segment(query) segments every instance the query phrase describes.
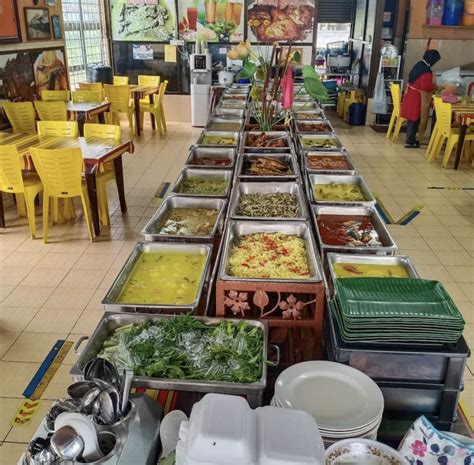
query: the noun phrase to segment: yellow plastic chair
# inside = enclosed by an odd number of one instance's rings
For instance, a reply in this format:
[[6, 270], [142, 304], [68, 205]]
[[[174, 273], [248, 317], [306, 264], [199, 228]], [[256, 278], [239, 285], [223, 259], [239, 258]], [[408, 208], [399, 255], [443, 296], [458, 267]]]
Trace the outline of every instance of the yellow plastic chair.
[[[138, 86], [156, 87], [160, 86], [160, 76], [140, 75], [138, 75]], [[144, 99], [140, 99], [140, 104], [143, 103], [150, 103], [150, 97], [146, 95]]]
[[[435, 125], [431, 134], [429, 142], [426, 153], [430, 162], [434, 159], [433, 158], [438, 156], [439, 154], [438, 146], [441, 138], [441, 134], [439, 130], [439, 123], [437, 118]], [[433, 96], [434, 109], [437, 116], [438, 112], [439, 106], [442, 101], [441, 97]]]
[[113, 79], [113, 85], [128, 85], [129, 83], [129, 77], [127, 76], [115, 76], [114, 74]]
[[387, 141], [390, 137], [393, 130], [392, 142], [396, 142], [399, 135], [402, 124], [407, 120], [400, 115], [401, 111], [401, 95], [400, 84], [391, 82], [390, 89], [393, 107], [393, 109], [386, 137]]
[[36, 133], [36, 117], [34, 107], [32, 102], [3, 102], [3, 108], [8, 119], [13, 129], [13, 133], [27, 133], [32, 134]]
[[91, 213], [85, 183], [82, 182], [82, 175], [84, 168], [82, 154], [80, 148], [67, 148], [56, 150], [51, 150], [36, 148], [32, 148], [31, 153], [34, 163], [44, 187], [43, 202], [43, 241], [47, 244], [49, 220], [49, 202], [50, 198], [65, 199], [72, 199], [80, 196], [86, 220], [89, 238], [93, 242], [93, 235]]
[[0, 191], [16, 195], [18, 203], [23, 202], [26, 204], [26, 211], [30, 228], [31, 236], [34, 240], [36, 233], [35, 208], [35, 200], [37, 196], [44, 188], [40, 179], [37, 175], [32, 173], [28, 174], [22, 174], [20, 156], [17, 149], [14, 145], [5, 145], [0, 147]]
[[101, 103], [102, 101], [102, 93], [99, 91], [91, 91], [79, 90], [81, 91], [76, 91], [72, 92], [72, 101], [75, 102], [82, 102]]
[[140, 115], [142, 119], [142, 127], [143, 123], [144, 112], [149, 112], [153, 114], [156, 120], [160, 134], [167, 131], [167, 127], [165, 115], [164, 113], [163, 102], [164, 97], [168, 83], [167, 79], [164, 82], [160, 84], [160, 89], [158, 95], [153, 104], [140, 104]]
[[53, 121], [67, 121], [67, 109], [65, 101], [35, 101], [34, 104], [40, 120]]
[[82, 82], [78, 84], [81, 91], [93, 91], [100, 92], [101, 97], [101, 101], [104, 99], [104, 95], [103, 84], [99, 82], [100, 83], [94, 83]]
[[37, 124], [38, 129], [38, 133], [40, 137], [48, 136], [63, 137], [79, 137], [79, 132], [78, 125], [77, 121], [38, 121]]
[[130, 91], [130, 85], [109, 85], [105, 84], [104, 89], [107, 100], [110, 104], [108, 123], [110, 124], [120, 125], [119, 113], [126, 113], [129, 122], [129, 126], [133, 135], [134, 131], [133, 119], [134, 113], [133, 105], [131, 105], [129, 101]]
[[[102, 225], [110, 225], [110, 220], [108, 206], [106, 184], [111, 181], [116, 179], [115, 174], [115, 168], [113, 162], [106, 162], [96, 174], [97, 190], [99, 213], [99, 218]], [[116, 125], [98, 124], [84, 124], [84, 137], [87, 139], [93, 138], [106, 139], [112, 139], [117, 141], [121, 141], [121, 127]]]
[[66, 102], [70, 100], [70, 95], [68, 90], [42, 90], [41, 93], [41, 97], [42, 101], [62, 101]]

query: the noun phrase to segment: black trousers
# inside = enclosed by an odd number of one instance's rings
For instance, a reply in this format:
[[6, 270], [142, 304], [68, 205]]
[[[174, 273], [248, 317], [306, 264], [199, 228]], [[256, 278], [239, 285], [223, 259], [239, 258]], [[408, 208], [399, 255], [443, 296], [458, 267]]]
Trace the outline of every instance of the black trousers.
[[419, 126], [420, 122], [419, 118], [418, 120], [414, 121], [407, 120], [406, 133], [406, 143], [412, 145], [417, 141], [416, 136]]

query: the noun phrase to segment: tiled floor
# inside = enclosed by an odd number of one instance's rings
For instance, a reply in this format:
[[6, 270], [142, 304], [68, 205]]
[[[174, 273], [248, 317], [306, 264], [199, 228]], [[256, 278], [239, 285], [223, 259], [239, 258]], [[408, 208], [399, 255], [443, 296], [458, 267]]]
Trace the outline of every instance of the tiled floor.
[[[25, 388], [43, 359], [58, 339], [76, 340], [82, 335], [90, 334], [102, 314], [101, 300], [137, 240], [141, 240], [140, 231], [161, 201], [153, 198], [162, 181], [174, 182], [187, 156], [188, 149], [201, 131], [186, 124], [170, 123], [168, 136], [161, 138], [147, 127], [136, 145], [135, 153], [124, 158], [128, 213], [122, 217], [113, 188], [110, 195], [111, 227], [106, 229], [99, 242], [89, 243], [82, 215], [75, 224], [50, 227], [50, 244], [44, 245], [41, 239], [30, 240], [26, 219], [17, 219], [13, 204], [7, 204], [7, 228], [0, 231], [0, 413], [0, 465], [14, 465], [51, 401], [64, 393], [70, 381], [68, 371], [76, 357], [71, 351], [45, 392], [42, 406], [29, 427], [11, 427], [10, 422]], [[474, 187], [474, 170], [467, 165], [457, 172], [439, 168], [439, 162], [428, 164], [423, 150], [405, 150], [401, 142], [393, 145], [369, 128], [350, 128], [337, 123], [337, 130], [357, 167], [373, 191], [377, 193], [392, 216], [397, 219], [417, 204], [424, 205], [421, 215], [407, 226], [389, 226], [402, 253], [410, 255], [422, 277], [442, 280], [467, 320], [466, 337], [474, 348], [474, 191], [450, 190], [429, 190], [429, 186], [452, 187]], [[465, 388], [462, 398], [474, 422], [474, 361], [470, 360], [465, 375]]]

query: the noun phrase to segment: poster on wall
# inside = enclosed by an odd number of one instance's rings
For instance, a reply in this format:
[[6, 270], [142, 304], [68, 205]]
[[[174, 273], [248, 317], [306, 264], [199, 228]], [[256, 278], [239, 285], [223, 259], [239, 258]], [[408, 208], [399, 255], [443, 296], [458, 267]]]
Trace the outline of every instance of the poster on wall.
[[176, 9], [174, 0], [110, 0], [111, 19], [112, 31], [112, 40], [117, 41], [152, 41], [159, 42], [168, 41], [176, 38]]
[[209, 42], [216, 42], [229, 43], [242, 41], [244, 37], [244, 15], [243, 0], [220, 0], [216, 1], [206, 0], [178, 0], [179, 22], [179, 35], [181, 39], [188, 41], [202, 40]]
[[149, 44], [133, 44], [132, 47], [132, 56], [134, 60], [153, 60], [153, 49], [151, 45]]
[[313, 39], [313, 28], [315, 13], [315, 5], [314, 0], [249, 0], [248, 7], [248, 32], [247, 37], [251, 42], [272, 43], [276, 41], [283, 42], [312, 43]]
[[41, 90], [45, 89], [50, 90], [62, 90], [68, 88], [67, 77], [67, 72], [65, 62], [64, 53], [62, 49], [53, 49], [55, 50], [35, 51], [21, 51], [14, 53], [0, 54], [0, 99], [6, 99], [16, 101], [32, 100], [40, 95]]
[[16, 0], [1, 0], [0, 5], [0, 23], [2, 26], [0, 29], [0, 43], [5, 42], [20, 42], [20, 30], [18, 20], [18, 14]]

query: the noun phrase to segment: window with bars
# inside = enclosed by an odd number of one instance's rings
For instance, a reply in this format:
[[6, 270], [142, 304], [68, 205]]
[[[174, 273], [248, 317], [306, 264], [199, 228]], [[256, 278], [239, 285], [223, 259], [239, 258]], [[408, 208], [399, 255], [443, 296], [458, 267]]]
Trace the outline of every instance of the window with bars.
[[109, 63], [107, 40], [105, 30], [105, 19], [102, 0], [62, 0], [63, 17], [70, 84], [72, 88], [77, 83], [86, 80], [86, 69], [87, 65], [97, 63]]

